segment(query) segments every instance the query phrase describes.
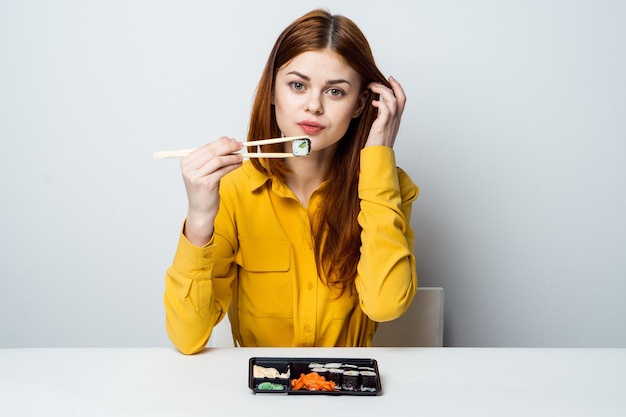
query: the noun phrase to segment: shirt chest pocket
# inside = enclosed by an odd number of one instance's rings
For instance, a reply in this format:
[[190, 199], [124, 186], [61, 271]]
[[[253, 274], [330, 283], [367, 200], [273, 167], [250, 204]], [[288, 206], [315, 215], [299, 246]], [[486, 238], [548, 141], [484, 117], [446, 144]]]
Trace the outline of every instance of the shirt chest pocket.
[[293, 285], [291, 264], [292, 260], [292, 249], [290, 243], [279, 241], [268, 241], [239, 238], [239, 249], [235, 257], [235, 261], [239, 266], [239, 311], [257, 317], [293, 317]]

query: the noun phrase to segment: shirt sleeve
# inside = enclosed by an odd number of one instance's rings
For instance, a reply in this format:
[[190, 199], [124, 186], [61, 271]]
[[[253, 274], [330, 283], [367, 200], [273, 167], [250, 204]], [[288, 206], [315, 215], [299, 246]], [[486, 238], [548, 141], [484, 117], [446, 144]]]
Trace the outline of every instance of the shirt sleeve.
[[384, 146], [373, 146], [362, 149], [359, 183], [360, 212], [358, 216], [358, 221], [362, 229], [361, 236], [361, 256], [357, 269], [356, 288], [359, 294], [362, 311], [373, 320], [379, 322], [390, 321], [402, 315], [410, 306], [417, 288], [417, 278], [413, 245], [414, 237], [410, 222], [412, 204], [418, 195], [418, 188], [404, 171], [396, 167], [395, 154], [392, 148]]
[[188, 354], [196, 353], [205, 348], [214, 327], [226, 315], [228, 304], [214, 295], [221, 292], [217, 286], [221, 284], [220, 280], [214, 280], [213, 276], [216, 254], [216, 246], [213, 239], [203, 247], [194, 246], [181, 232], [173, 262], [166, 272], [164, 302], [166, 318], [166, 328], [168, 336], [177, 349], [183, 353]]

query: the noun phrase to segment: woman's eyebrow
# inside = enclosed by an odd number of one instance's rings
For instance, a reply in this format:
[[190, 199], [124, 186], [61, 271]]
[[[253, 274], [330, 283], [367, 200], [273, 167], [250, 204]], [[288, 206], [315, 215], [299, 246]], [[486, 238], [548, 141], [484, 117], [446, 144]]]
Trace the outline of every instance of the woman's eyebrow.
[[[333, 79], [325, 81], [328, 84], [333, 84], [331, 85], [344, 83], [350, 85], [352, 84], [348, 81], [344, 79]], [[291, 71], [286, 74], [291, 75], [295, 75], [307, 81], [310, 81], [310, 77], [303, 74], [297, 71]]]

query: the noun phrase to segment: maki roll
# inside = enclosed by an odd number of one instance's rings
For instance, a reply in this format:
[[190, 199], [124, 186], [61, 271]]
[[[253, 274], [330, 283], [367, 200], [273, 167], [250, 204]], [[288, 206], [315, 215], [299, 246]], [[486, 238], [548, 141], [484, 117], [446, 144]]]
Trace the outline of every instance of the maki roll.
[[361, 380], [361, 384], [360, 389], [362, 391], [376, 391], [377, 383], [377, 376], [376, 372], [367, 370], [368, 371], [360, 371]]
[[314, 367], [316, 368], [311, 368], [311, 372], [315, 372], [319, 374], [319, 375], [323, 377], [327, 380], [329, 380], [328, 375], [328, 373], [329, 369], [322, 367]]
[[310, 154], [311, 150], [311, 140], [308, 138], [303, 138], [299, 139], [292, 140], [292, 152], [294, 156], [306, 156]]
[[342, 386], [343, 390], [348, 391], [357, 391], [360, 387], [359, 382], [360, 384], [360, 371], [350, 370], [344, 372], [342, 376]]
[[341, 363], [327, 363], [323, 366], [330, 369], [334, 369], [339, 368], [341, 367]]
[[335, 384], [336, 390], [337, 390], [341, 389], [342, 385], [342, 376], [344, 372], [344, 370], [339, 368], [331, 368], [329, 369], [328, 370], [327, 379], [334, 382]]

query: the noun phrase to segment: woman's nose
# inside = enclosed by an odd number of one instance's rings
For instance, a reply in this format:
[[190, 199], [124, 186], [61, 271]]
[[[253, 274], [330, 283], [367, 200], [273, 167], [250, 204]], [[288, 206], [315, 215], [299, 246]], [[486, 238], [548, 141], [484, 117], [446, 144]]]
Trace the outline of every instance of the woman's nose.
[[323, 112], [323, 106], [321, 98], [318, 94], [312, 94], [309, 98], [309, 99], [306, 106], [306, 110], [309, 112], [316, 114], [322, 114]]

